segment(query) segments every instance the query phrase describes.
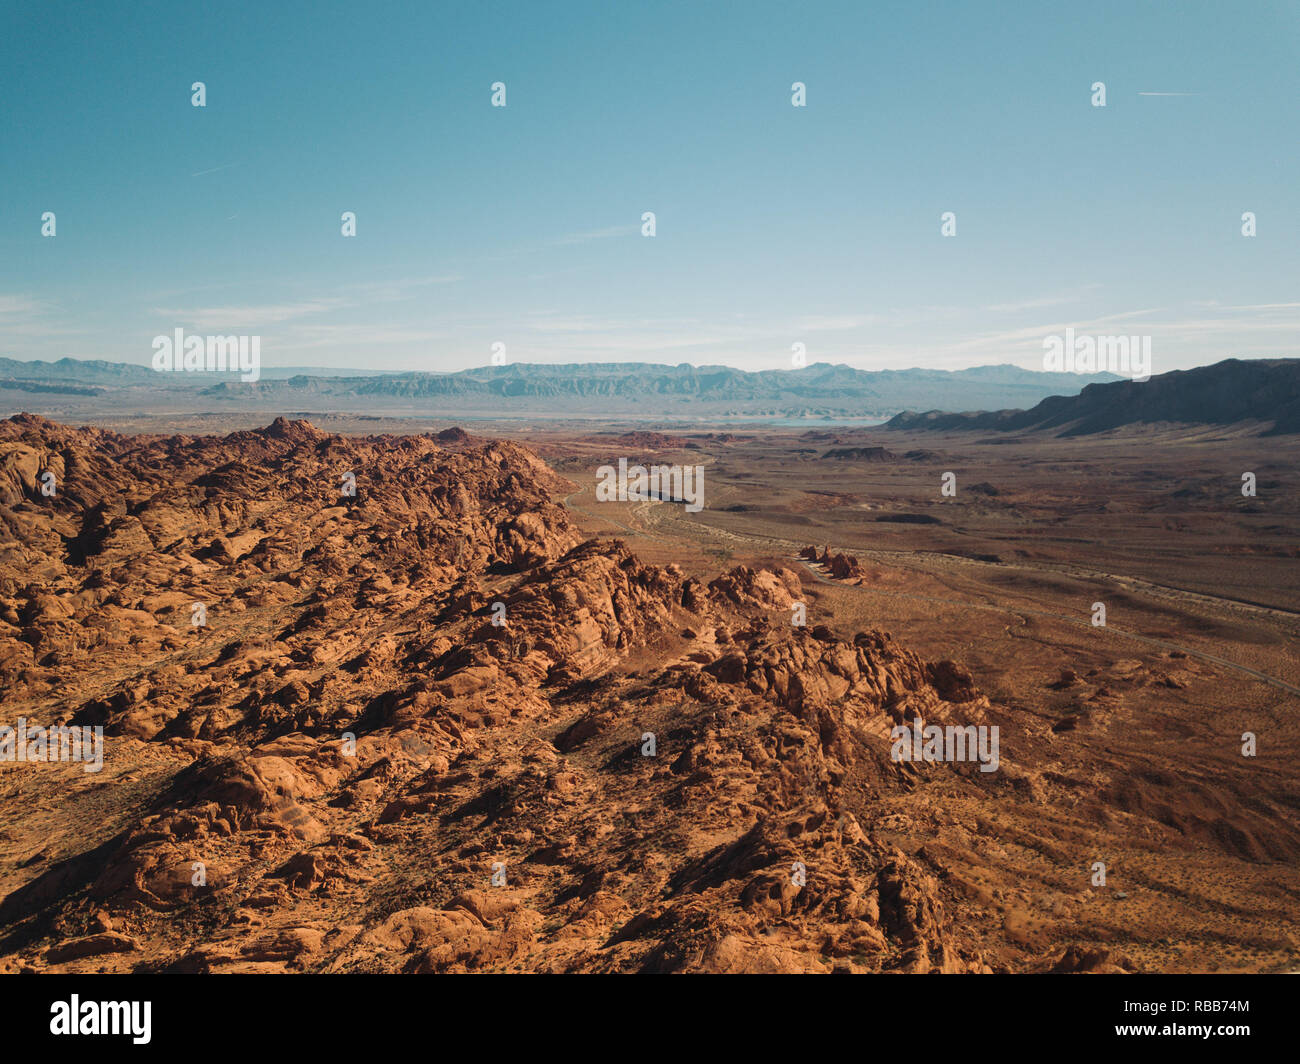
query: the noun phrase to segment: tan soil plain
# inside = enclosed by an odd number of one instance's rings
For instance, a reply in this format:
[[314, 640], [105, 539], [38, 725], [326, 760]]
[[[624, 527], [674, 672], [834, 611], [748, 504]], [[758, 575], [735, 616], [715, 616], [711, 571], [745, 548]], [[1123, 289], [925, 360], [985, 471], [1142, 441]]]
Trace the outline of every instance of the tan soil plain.
[[[588, 424], [489, 423], [437, 434], [451, 423], [324, 416], [306, 420], [136, 419], [79, 430], [25, 414], [0, 423], [0, 723], [103, 725], [107, 739], [102, 773], [74, 764], [0, 762], [0, 971], [636, 971], [799, 972], [1288, 971], [1300, 968], [1300, 736], [1299, 732], [1300, 482], [1295, 438], [1172, 427], [1077, 438], [830, 429], [666, 428], [658, 432]], [[889, 730], [912, 719], [999, 727], [1001, 765], [893, 763]], [[705, 507], [595, 501], [596, 468], [618, 461], [705, 466]], [[40, 495], [42, 471], [57, 474], [57, 496]], [[1258, 496], [1242, 497], [1242, 473], [1257, 475]], [[346, 471], [356, 473], [357, 497], [339, 496]], [[1242, 756], [1243, 732], [1258, 736], [1257, 756]], [[206, 604], [207, 625], [191, 626], [192, 603]], [[1106, 627], [1091, 624], [1094, 602], [1106, 604]]]

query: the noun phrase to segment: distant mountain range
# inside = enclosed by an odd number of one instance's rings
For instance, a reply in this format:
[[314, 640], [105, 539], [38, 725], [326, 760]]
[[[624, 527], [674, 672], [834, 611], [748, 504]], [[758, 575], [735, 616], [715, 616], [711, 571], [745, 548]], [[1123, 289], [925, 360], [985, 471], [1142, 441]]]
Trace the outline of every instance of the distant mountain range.
[[1224, 426], [1241, 424], [1258, 426], [1260, 435], [1300, 434], [1300, 359], [1250, 360], [1229, 359], [1211, 366], [1161, 374], [1143, 382], [1124, 380], [1086, 385], [1078, 395], [1047, 397], [1030, 409], [987, 412], [948, 413], [936, 408], [923, 413], [904, 411], [890, 420], [886, 427], [895, 429], [1041, 431], [1064, 437], [1094, 434], [1133, 425], [1179, 424]]
[[[100, 360], [82, 360], [65, 358], [52, 362], [33, 360], [29, 362], [0, 357], [0, 381], [63, 382], [94, 385], [158, 384], [159, 374], [149, 366]], [[264, 367], [262, 377], [268, 379], [282, 379], [303, 375], [334, 377], [383, 376], [385, 371], [352, 368], [336, 369], [321, 367]], [[217, 374], [198, 373], [190, 375], [181, 375], [171, 383], [190, 386], [211, 384]]]
[[[925, 397], [948, 408], [975, 395], [1041, 397], [1076, 392], [1088, 383], [1113, 377], [1042, 373], [1011, 366], [990, 366], [952, 372], [932, 370], [868, 371], [821, 363], [801, 369], [748, 372], [725, 366], [621, 364], [516, 365], [470, 369], [452, 374], [410, 373], [343, 381], [297, 378], [282, 382], [258, 382], [261, 390], [301, 395], [304, 390], [361, 396], [425, 400], [452, 399], [489, 400], [494, 406], [504, 402], [610, 402], [631, 404], [764, 403], [773, 411], [805, 411], [810, 406], [847, 413], [884, 413], [907, 405], [909, 396]], [[212, 395], [239, 395], [249, 386], [226, 380], [208, 390]]]
[[954, 371], [919, 369], [867, 371], [822, 363], [799, 369], [749, 372], [728, 367], [637, 363], [511, 364], [444, 373], [272, 368], [264, 364], [259, 382], [245, 383], [232, 374], [158, 373], [147, 366], [99, 361], [22, 362], [0, 358], [0, 391], [59, 396], [91, 404], [111, 398], [117, 404], [136, 409], [167, 392], [167, 401], [193, 409], [223, 410], [234, 403], [258, 409], [331, 410], [440, 413], [521, 414], [585, 417], [617, 415], [656, 416], [705, 416], [886, 417], [909, 408], [949, 410], [1029, 406], [1049, 396], [1073, 395], [1088, 384], [1119, 379], [1109, 374], [1081, 375], [1033, 371], [1005, 364]]
[[1137, 383], [1108, 374], [1080, 375], [1045, 373], [1002, 364], [955, 371], [920, 369], [866, 371], [822, 363], [800, 369], [749, 372], [728, 367], [638, 363], [514, 364], [443, 373], [263, 368], [260, 381], [246, 384], [230, 374], [158, 373], [148, 366], [100, 361], [23, 362], [0, 358], [0, 405], [66, 416], [99, 412], [146, 413], [161, 407], [194, 411], [308, 411], [437, 416], [539, 416], [563, 418], [880, 417], [895, 429], [1038, 431], [1064, 436], [1086, 435], [1137, 424], [1252, 425], [1262, 434], [1300, 433], [1300, 359], [1227, 360], [1212, 366], [1167, 373]]

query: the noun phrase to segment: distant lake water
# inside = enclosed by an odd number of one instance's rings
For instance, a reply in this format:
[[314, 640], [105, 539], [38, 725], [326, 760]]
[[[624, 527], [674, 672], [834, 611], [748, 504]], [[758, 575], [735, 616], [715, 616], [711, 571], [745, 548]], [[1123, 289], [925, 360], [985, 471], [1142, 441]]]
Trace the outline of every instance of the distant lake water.
[[870, 418], [767, 417], [759, 415], [747, 415], [718, 419], [718, 423], [727, 424], [735, 422], [766, 425], [774, 427], [801, 427], [811, 429], [826, 427], [869, 427], [883, 424], [890, 419], [884, 417]]
[[440, 410], [424, 411], [402, 409], [388, 412], [389, 416], [398, 417], [420, 416], [432, 419], [457, 421], [463, 423], [484, 422], [534, 424], [541, 422], [586, 422], [606, 424], [636, 424], [655, 431], [716, 430], [739, 426], [750, 428], [758, 427], [814, 429], [872, 427], [886, 423], [889, 417], [782, 417], [761, 415], [701, 416], [688, 418], [669, 415], [586, 415], [567, 413], [534, 413], [525, 415], [511, 414], [470, 413]]

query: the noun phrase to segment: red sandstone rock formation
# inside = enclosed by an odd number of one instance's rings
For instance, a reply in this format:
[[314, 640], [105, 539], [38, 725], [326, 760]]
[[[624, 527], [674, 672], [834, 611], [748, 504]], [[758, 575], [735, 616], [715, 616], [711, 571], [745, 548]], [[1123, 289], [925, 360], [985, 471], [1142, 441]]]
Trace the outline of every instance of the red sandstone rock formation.
[[[878, 631], [841, 637], [824, 627], [792, 628], [788, 607], [804, 597], [798, 572], [739, 566], [705, 583], [641, 561], [620, 541], [580, 542], [554, 495], [572, 488], [523, 447], [491, 440], [449, 451], [431, 436], [343, 439], [294, 420], [220, 438], [128, 437], [21, 416], [0, 423], [0, 675], [9, 705], [35, 722], [102, 725], [108, 737], [99, 809], [77, 806], [95, 845], [14, 876], [0, 907], [1, 969], [40, 969], [84, 959], [166, 970], [679, 971], [981, 970], [981, 954], [953, 924], [933, 872], [875, 837], [863, 803], [935, 768], [892, 764], [888, 729], [903, 719], [982, 721], [991, 709], [953, 662], [926, 663]], [[854, 558], [821, 556], [837, 580], [862, 574]], [[40, 799], [58, 816], [77, 791], [50, 789]], [[51, 766], [71, 786], [84, 784], [76, 766]], [[54, 472], [55, 495], [42, 495], [40, 473]]]

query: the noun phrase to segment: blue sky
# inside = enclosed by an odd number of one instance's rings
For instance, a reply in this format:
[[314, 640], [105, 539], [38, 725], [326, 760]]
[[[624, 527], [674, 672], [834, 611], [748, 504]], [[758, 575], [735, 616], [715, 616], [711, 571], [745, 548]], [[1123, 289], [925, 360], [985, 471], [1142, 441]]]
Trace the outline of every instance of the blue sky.
[[[152, 337], [173, 331], [261, 334], [263, 364], [448, 371], [489, 363], [492, 342], [505, 342], [508, 362], [646, 361], [782, 368], [800, 341], [809, 359], [869, 369], [1042, 363], [1043, 337], [1063, 331], [1151, 335], [1155, 373], [1220, 359], [1300, 354], [1300, 3], [865, 4], [857, 3], [313, 3], [150, 4], [3, 3], [0, 15], [0, 356], [150, 361]], [[342, 211], [357, 212], [357, 237], [340, 236]], [[792, 82], [807, 83], [807, 107], [791, 107]], [[41, 237], [41, 212], [56, 212], [57, 236]], [[1107, 107], [1090, 105], [1092, 82], [1106, 82]], [[656, 212], [657, 236], [640, 235], [642, 211]], [[1241, 236], [1242, 212], [1256, 212], [1258, 236]], [[489, 105], [494, 81], [507, 84], [507, 107]], [[206, 83], [207, 107], [191, 107], [192, 82]], [[942, 212], [956, 213], [957, 236], [940, 236]]]

